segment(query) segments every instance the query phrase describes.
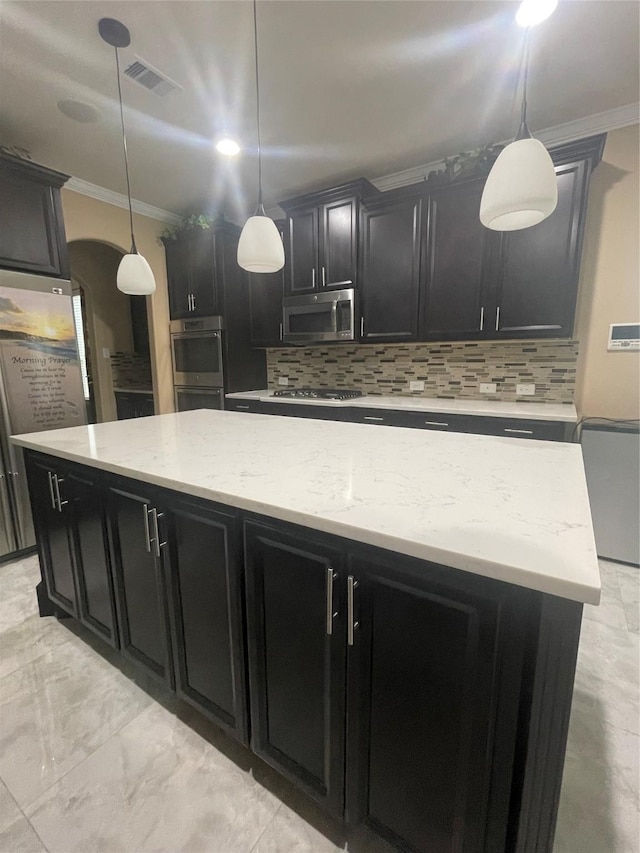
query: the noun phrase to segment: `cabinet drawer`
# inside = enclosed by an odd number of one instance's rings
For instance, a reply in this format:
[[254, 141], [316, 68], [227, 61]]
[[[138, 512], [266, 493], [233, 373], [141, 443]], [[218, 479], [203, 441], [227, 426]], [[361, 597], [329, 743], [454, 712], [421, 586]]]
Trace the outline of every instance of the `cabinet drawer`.
[[271, 408], [270, 404], [262, 402], [258, 400], [244, 399], [230, 399], [226, 398], [224, 404], [227, 411], [232, 411], [252, 413], [271, 414]]
[[473, 432], [480, 434], [500, 436], [523, 439], [533, 439], [553, 441], [570, 441], [571, 425], [565, 422], [513, 419], [507, 419], [480, 417], [470, 419], [473, 423]]
[[374, 425], [403, 426], [408, 426], [407, 422], [407, 413], [399, 410], [388, 410], [371, 408], [359, 408], [355, 407], [347, 411], [345, 419], [357, 423], [362, 423]]
[[447, 413], [417, 412], [404, 412], [406, 421], [405, 425], [412, 428], [425, 429], [444, 431], [469, 433], [477, 431], [474, 428], [476, 419], [466, 416], [456, 415]]

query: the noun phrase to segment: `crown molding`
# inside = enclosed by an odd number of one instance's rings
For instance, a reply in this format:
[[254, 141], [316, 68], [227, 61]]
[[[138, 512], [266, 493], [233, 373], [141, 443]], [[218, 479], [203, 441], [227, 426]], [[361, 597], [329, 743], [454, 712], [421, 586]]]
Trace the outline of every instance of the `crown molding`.
[[[640, 123], [640, 103], [634, 103], [569, 122], [561, 124], [535, 132], [535, 137], [539, 139], [546, 145], [553, 145], [567, 142]], [[443, 167], [444, 159], [441, 159], [369, 180], [378, 190], [385, 191], [416, 183], [425, 180], [430, 172]], [[506, 143], [511, 140], [502, 140]]]
[[[72, 176], [65, 185], [66, 189], [124, 209], [128, 209], [128, 201], [127, 196], [81, 179]], [[152, 219], [171, 225], [178, 225], [183, 221], [180, 216], [160, 208], [132, 199], [132, 208], [134, 212]]]

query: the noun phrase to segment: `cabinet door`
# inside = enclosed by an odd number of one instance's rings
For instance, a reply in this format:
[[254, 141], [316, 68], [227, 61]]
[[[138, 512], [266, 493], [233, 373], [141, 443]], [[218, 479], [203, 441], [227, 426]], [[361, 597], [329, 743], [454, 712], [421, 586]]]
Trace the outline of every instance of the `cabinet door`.
[[0, 162], [0, 256], [0, 267], [8, 268], [54, 276], [66, 274], [66, 258], [62, 257], [60, 241], [63, 234], [58, 189], [6, 167]]
[[191, 296], [191, 268], [189, 247], [186, 240], [166, 240], [165, 249], [170, 315], [171, 319], [178, 319], [192, 316], [190, 296]]
[[257, 754], [338, 815], [343, 813], [344, 767], [344, 702], [345, 680], [344, 609], [341, 593], [343, 582], [341, 553], [306, 534], [297, 536], [272, 527], [246, 522], [245, 533], [247, 587], [247, 606], [252, 747]]
[[256, 347], [282, 346], [282, 305], [284, 293], [285, 279], [288, 275], [288, 261], [290, 253], [287, 245], [286, 234], [286, 221], [277, 221], [277, 226], [285, 247], [285, 265], [283, 269], [275, 273], [269, 274], [249, 274], [250, 326], [250, 335], [251, 345]]
[[[43, 573], [47, 588], [49, 598], [63, 610], [75, 616], [78, 616], [77, 599], [70, 533], [70, 514], [64, 470], [58, 466], [50, 467], [46, 462], [33, 461], [28, 464], [29, 485], [37, 538]], [[60, 493], [60, 508], [57, 498]]]
[[90, 469], [85, 469], [81, 472], [69, 472], [65, 477], [64, 485], [69, 501], [79, 597], [79, 613], [81, 621], [115, 648], [117, 643], [114, 594], [108, 547], [106, 516], [102, 487]]
[[176, 688], [179, 695], [244, 743], [248, 741], [241, 582], [243, 573], [239, 537], [239, 522], [235, 515], [214, 511], [187, 500], [173, 502], [169, 508], [170, 578], [176, 671]]
[[290, 254], [289, 273], [286, 279], [286, 295], [291, 296], [317, 289], [318, 285], [318, 209], [314, 207], [307, 210], [294, 213], [289, 217], [289, 238]]
[[142, 665], [153, 674], [168, 683], [172, 684], [172, 670], [169, 650], [166, 599], [160, 564], [151, 541], [151, 511], [154, 505], [151, 493], [133, 493], [127, 484], [121, 488], [113, 486], [109, 488], [109, 510], [113, 551], [116, 596], [121, 648], [124, 654]]
[[219, 313], [215, 261], [215, 241], [214, 234], [209, 230], [205, 230], [200, 233], [196, 233], [189, 242], [191, 278], [192, 309], [191, 316], [211, 316]]
[[491, 328], [489, 315], [493, 313], [487, 299], [485, 278], [488, 272], [490, 233], [480, 222], [479, 211], [484, 182], [484, 178], [480, 181], [448, 186], [433, 192], [429, 199], [427, 250], [427, 272], [425, 298], [422, 305], [422, 337], [431, 340], [460, 339], [471, 339], [482, 336]]
[[510, 610], [511, 587], [465, 575], [453, 585], [453, 571], [414, 563], [396, 555], [387, 562], [378, 555], [351, 559], [349, 573], [357, 583], [353, 596], [353, 645], [349, 647], [348, 682], [347, 820], [360, 822], [399, 849], [425, 853], [470, 853], [504, 850], [513, 754], [518, 714], [520, 671], [526, 620]]
[[341, 286], [352, 286], [356, 285], [357, 263], [357, 245], [358, 203], [356, 198], [348, 198], [322, 205], [320, 209], [319, 254], [319, 283], [320, 287]]
[[361, 341], [416, 340], [418, 335], [420, 263], [421, 244], [420, 240], [422, 199], [401, 199], [377, 204], [362, 210], [362, 276], [361, 285], [363, 313], [361, 323]]
[[556, 209], [547, 219], [535, 226], [519, 231], [505, 233], [502, 237], [496, 295], [496, 314], [490, 318], [495, 337], [569, 337], [573, 331], [582, 239], [589, 181], [589, 161], [585, 160], [556, 167], [558, 186], [558, 203]]

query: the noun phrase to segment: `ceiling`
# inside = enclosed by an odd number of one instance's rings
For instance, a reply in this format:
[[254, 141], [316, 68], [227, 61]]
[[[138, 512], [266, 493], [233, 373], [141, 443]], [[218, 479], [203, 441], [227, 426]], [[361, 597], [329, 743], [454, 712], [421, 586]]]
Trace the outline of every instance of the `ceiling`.
[[[36, 161], [115, 191], [125, 192], [117, 110], [114, 52], [98, 37], [97, 20], [106, 16], [121, 20], [131, 29], [132, 45], [121, 53], [123, 68], [137, 55], [183, 87], [162, 99], [125, 77], [123, 85], [134, 198], [168, 210], [223, 208], [231, 218], [240, 219], [255, 206], [257, 165], [255, 146], [252, 4], [243, 0], [197, 2], [144, 0], [64, 2], [3, 0], [0, 6], [0, 143], [25, 146]], [[448, 0], [259, 0], [258, 7], [265, 205], [311, 189], [359, 176], [375, 177], [513, 136], [518, 123], [517, 80], [523, 33], [513, 20], [517, 2]], [[550, 127], [638, 101], [639, 4], [632, 0], [562, 0], [553, 16], [532, 31], [529, 109], [531, 130]], [[91, 103], [101, 114], [97, 123], [78, 123], [62, 115], [56, 104], [66, 98]], [[225, 132], [242, 142], [243, 154], [230, 161], [215, 152], [212, 142]]]

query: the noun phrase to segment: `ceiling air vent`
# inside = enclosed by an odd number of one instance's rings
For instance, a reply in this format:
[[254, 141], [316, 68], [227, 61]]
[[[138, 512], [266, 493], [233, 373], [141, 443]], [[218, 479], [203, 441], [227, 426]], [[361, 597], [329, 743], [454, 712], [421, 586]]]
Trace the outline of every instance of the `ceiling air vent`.
[[148, 63], [136, 56], [134, 61], [126, 68], [124, 74], [158, 96], [164, 97], [173, 91], [182, 87], [155, 69]]

